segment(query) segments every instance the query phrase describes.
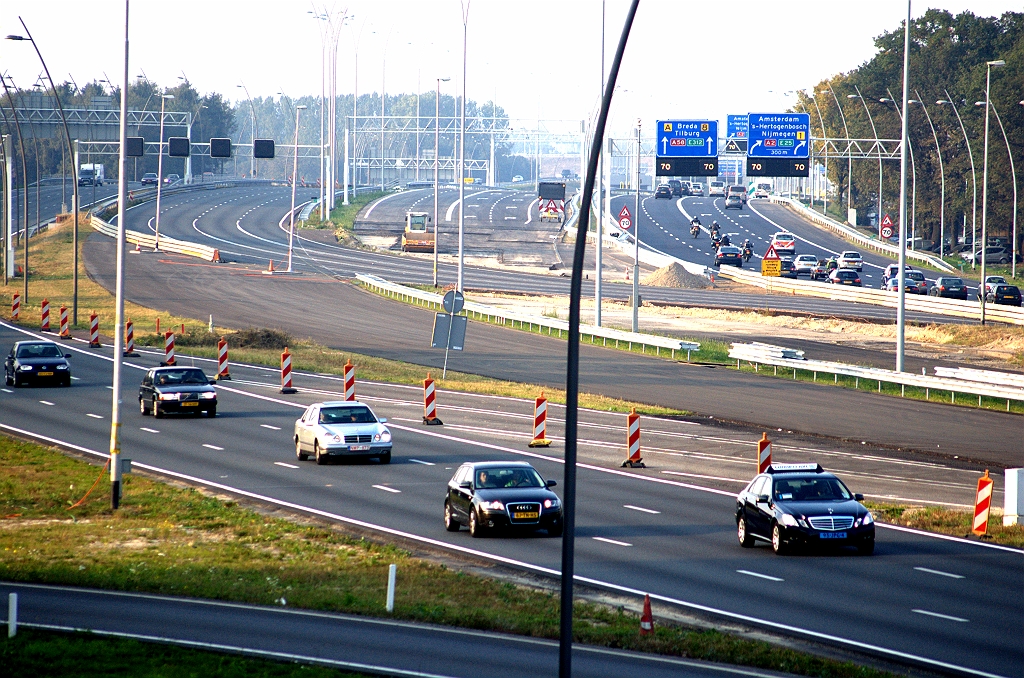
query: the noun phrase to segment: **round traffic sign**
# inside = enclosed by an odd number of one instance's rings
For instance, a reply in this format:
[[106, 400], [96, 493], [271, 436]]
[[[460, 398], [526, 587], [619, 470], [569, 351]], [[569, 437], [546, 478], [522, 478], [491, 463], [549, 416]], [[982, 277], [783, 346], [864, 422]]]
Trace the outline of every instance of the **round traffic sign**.
[[621, 229], [628, 230], [631, 226], [631, 221], [629, 217], [624, 217], [619, 220], [619, 225]]
[[464, 296], [461, 292], [454, 290], [450, 290], [444, 295], [442, 303], [443, 307], [448, 313], [457, 314], [464, 308]]
[[881, 232], [882, 237], [887, 239], [892, 238], [894, 233], [892, 226], [886, 225], [882, 227]]

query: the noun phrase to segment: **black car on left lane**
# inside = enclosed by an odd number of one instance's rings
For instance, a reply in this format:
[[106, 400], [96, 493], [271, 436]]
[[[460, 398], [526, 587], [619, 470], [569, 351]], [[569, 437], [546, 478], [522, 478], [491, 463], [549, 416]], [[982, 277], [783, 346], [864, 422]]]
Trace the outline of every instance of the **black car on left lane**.
[[142, 415], [152, 414], [158, 418], [169, 412], [204, 412], [210, 417], [215, 417], [217, 409], [217, 395], [211, 381], [201, 369], [192, 367], [166, 366], [149, 369], [140, 384], [139, 397], [140, 411]]
[[71, 372], [68, 357], [56, 343], [48, 341], [29, 340], [16, 342], [5, 360], [5, 383], [9, 386], [18, 387], [27, 384], [55, 383], [61, 386], [71, 386]]
[[501, 529], [528, 530], [546, 529], [548, 536], [561, 536], [563, 530], [562, 509], [559, 497], [549, 489], [557, 483], [553, 480], [545, 481], [528, 462], [468, 462], [459, 467], [449, 482], [444, 503], [444, 521], [447, 531], [458, 532], [463, 524], [468, 525], [472, 537], [481, 537], [491, 531]]

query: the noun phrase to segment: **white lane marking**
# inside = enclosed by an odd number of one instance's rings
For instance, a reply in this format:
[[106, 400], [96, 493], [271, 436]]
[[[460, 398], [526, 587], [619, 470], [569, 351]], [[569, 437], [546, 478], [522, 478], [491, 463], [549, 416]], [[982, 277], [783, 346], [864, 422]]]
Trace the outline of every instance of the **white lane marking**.
[[217, 445], [207, 444], [202, 444], [203, 447], [217, 451], [223, 451], [224, 449], [223, 447], [215, 446]]
[[784, 579], [751, 571], [741, 569], [736, 571], [738, 573], [764, 579], [777, 582], [781, 582], [785, 581]]
[[733, 482], [745, 484], [749, 482], [748, 480], [740, 480], [729, 478], [681, 472], [671, 471], [663, 471], [663, 474], [682, 476], [717, 480], [722, 481]]
[[296, 469], [300, 468], [299, 466], [283, 462], [277, 461], [279, 462], [274, 462], [275, 465], [281, 466], [287, 468]]
[[388, 199], [401, 195], [408, 195], [408, 191], [404, 191], [401, 193], [397, 193], [385, 196], [381, 198], [372, 204], [364, 214], [364, 218], [368, 218], [376, 207], [381, 203]]
[[445, 218], [446, 222], [451, 222], [453, 213], [455, 209], [461, 201], [457, 199], [448, 207]]
[[259, 426], [272, 430], [281, 430], [281, 427], [266, 424], [262, 424]]
[[642, 512], [650, 514], [659, 514], [662, 512], [655, 510], [649, 509], [632, 505], [624, 505], [624, 508], [628, 509]]
[[528, 217], [524, 225], [530, 224], [532, 220], [532, 209], [534, 204], [539, 202], [539, 197], [530, 202], [526, 207], [527, 211]]
[[91, 413], [87, 413], [88, 417], [97, 419], [101, 419], [104, 418], [100, 415], [95, 414]]
[[921, 609], [913, 609], [912, 612], [928, 616], [930, 616], [947, 620], [964, 623], [969, 622], [969, 619], [948, 615]]
[[417, 459], [410, 458], [409, 461], [413, 462], [418, 464], [431, 466], [435, 465], [435, 463], [424, 461]]
[[401, 490], [396, 489], [392, 488], [382, 485], [372, 485], [372, 487], [378, 489], [392, 493], [401, 493]]
[[2, 388], [1, 390], [6, 393], [13, 393], [13, 391], [9, 389], [5, 388]]
[[606, 538], [600, 537], [593, 537], [593, 539], [599, 541], [615, 545], [626, 547], [630, 547], [633, 545], [630, 543], [624, 542]]
[[966, 576], [941, 571], [923, 567], [914, 567], [915, 570], [923, 572], [956, 579], [964, 579]]
[[81, 380], [81, 378], [73, 376], [72, 375], [71, 379], [77, 381], [77, 380]]
[[159, 432], [161, 431], [150, 428], [144, 427], [140, 427], [140, 430], [146, 432], [154, 434], [156, 434], [161, 433]]
[[38, 401], [42, 404], [49, 406], [54, 406], [54, 403], [49, 401], [43, 400]]

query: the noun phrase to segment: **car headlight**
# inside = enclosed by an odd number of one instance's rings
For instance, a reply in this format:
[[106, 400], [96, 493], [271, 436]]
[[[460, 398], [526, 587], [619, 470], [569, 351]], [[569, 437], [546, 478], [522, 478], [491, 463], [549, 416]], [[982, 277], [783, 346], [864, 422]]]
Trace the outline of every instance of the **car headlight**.
[[789, 514], [782, 514], [780, 521], [784, 526], [793, 527], [797, 527], [799, 524], [797, 520], [793, 515]]
[[159, 400], [180, 400], [180, 393], [160, 393], [159, 396]]
[[500, 501], [497, 500], [493, 501], [483, 501], [480, 503], [480, 507], [485, 510], [504, 510], [504, 504]]
[[200, 395], [201, 398], [206, 399], [215, 399], [216, 397], [216, 393], [214, 392], [202, 392]]
[[873, 518], [870, 513], [866, 513], [862, 518], [857, 520], [855, 526], [859, 525], [863, 525], [865, 526], [869, 525], [873, 523]]
[[70, 366], [66, 365], [57, 365], [56, 368], [58, 370], [68, 370]]
[[374, 436], [373, 441], [386, 443], [391, 442], [392, 436], [389, 430], [385, 429]]
[[558, 499], [546, 499], [543, 504], [544, 508], [557, 508], [561, 505]]
[[30, 371], [34, 368], [33, 367], [32, 365], [20, 365], [18, 368], [19, 371]]

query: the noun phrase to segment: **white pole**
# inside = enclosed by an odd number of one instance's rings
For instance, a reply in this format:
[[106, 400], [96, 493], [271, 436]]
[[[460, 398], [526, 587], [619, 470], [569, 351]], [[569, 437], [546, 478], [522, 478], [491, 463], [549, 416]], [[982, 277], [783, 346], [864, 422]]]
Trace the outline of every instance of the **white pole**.
[[394, 604], [396, 580], [396, 564], [390, 564], [388, 574], [388, 583], [386, 603], [386, 611], [390, 613], [394, 611]]
[[434, 137], [433, 198], [434, 249], [433, 254], [433, 284], [435, 288], [438, 286], [438, 211], [439, 157], [439, 103], [440, 81], [448, 82], [451, 78], [436, 78], [435, 106], [435, 133]]
[[293, 164], [290, 219], [289, 238], [288, 257], [287, 272], [292, 273], [293, 246], [295, 226], [295, 212], [296, 188], [298, 179], [297, 174], [297, 149], [300, 111], [306, 108], [305, 104], [296, 106], [296, 115], [294, 139], [293, 154]]
[[[160, 136], [158, 146], [158, 177], [155, 220], [155, 241], [154, 252], [160, 252], [159, 243], [160, 209], [163, 178], [162, 171], [163, 148], [164, 134], [164, 106], [167, 99], [173, 99], [174, 95], [161, 95]], [[124, 225], [119, 223], [120, 226]]]
[[463, 11], [463, 55], [462, 96], [460, 115], [459, 152], [459, 204], [458, 227], [459, 231], [458, 248], [458, 262], [457, 291], [464, 292], [464, 233], [465, 179], [465, 125], [466, 91], [467, 54], [468, 22], [469, 0], [464, 0]]
[[990, 83], [992, 66], [1000, 66], [1006, 63], [1002, 61], [988, 61], [986, 75], [985, 116], [984, 135], [983, 168], [982, 231], [981, 260], [981, 270], [979, 292], [981, 299], [981, 306], [980, 321], [983, 326], [986, 320], [986, 296], [985, 292], [987, 235], [987, 167], [990, 119], [989, 113], [990, 103]]
[[[599, 327], [602, 325], [602, 296], [603, 248], [603, 221], [605, 212], [604, 197], [607, 190], [604, 184], [605, 153], [601, 153], [598, 160], [598, 176], [596, 177], [597, 195], [596, 205], [597, 209], [597, 227], [595, 241], [595, 325]], [[599, 86], [599, 97], [603, 97], [605, 85], [605, 38], [606, 0], [602, 0], [601, 21], [601, 51]], [[581, 189], [585, 181], [585, 173], [581, 171]], [[579, 216], [584, 219], [584, 214]], [[585, 215], [588, 220], [589, 215]]]
[[18, 593], [10, 592], [8, 599], [8, 613], [7, 618], [8, 634], [8, 638], [15, 638], [17, 631]]
[[1017, 193], [1017, 181], [1011, 148], [1006, 133], [995, 105], [990, 103], [991, 107], [1004, 138], [1008, 153], [1011, 171], [1011, 175], [1013, 184], [1013, 203], [1012, 228], [1012, 241], [1011, 277], [1016, 278], [1016, 260], [1018, 248], [1017, 239], [1017, 214], [1018, 210], [1017, 206], [1018, 202]]
[[634, 256], [633, 276], [632, 325], [632, 331], [635, 333], [639, 331], [638, 324], [639, 292], [639, 235], [640, 185], [641, 123], [638, 119], [636, 131], [637, 148], [636, 161], [636, 169], [635, 212], [633, 216]]
[[[348, 192], [348, 187], [350, 179], [349, 156], [349, 130], [346, 129], [344, 139], [344, 153], [343, 176], [343, 205], [349, 205]], [[331, 194], [333, 195], [333, 184], [332, 186]]]
[[908, 122], [906, 113], [908, 97], [909, 79], [909, 34], [911, 18], [911, 0], [908, 0], [904, 40], [903, 86], [901, 124], [900, 190], [899, 207], [899, 238], [900, 248], [898, 262], [898, 289], [896, 371], [900, 372], [904, 371], [905, 331], [906, 293], [905, 289], [906, 241], [907, 185], [907, 164]]
[[[12, 135], [4, 135], [5, 174], [6, 208], [6, 227], [7, 235], [6, 240], [7, 258], [5, 266], [6, 275], [13, 277], [16, 263], [16, 253], [14, 247], [15, 228], [14, 223], [12, 161]], [[77, 181], [78, 163], [76, 154], [74, 178], [77, 194]]]

